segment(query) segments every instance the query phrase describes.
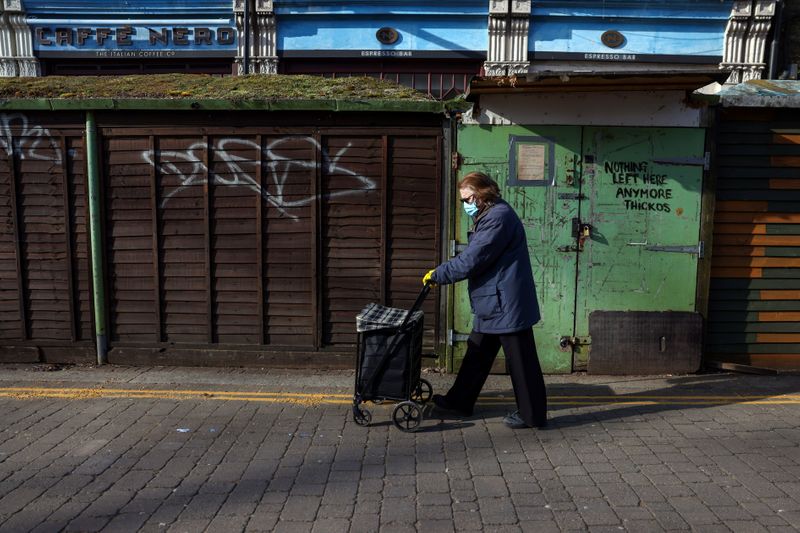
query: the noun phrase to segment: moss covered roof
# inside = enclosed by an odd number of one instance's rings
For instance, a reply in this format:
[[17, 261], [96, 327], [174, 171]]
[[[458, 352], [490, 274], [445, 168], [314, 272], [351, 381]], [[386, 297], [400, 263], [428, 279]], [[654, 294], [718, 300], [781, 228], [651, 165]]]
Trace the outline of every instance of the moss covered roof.
[[108, 76], [53, 76], [34, 78], [0, 78], [0, 98], [180, 98], [245, 100], [308, 99], [358, 99], [431, 100], [428, 96], [415, 90], [386, 81], [367, 77], [330, 78], [302, 75], [255, 75], [218, 77], [207, 75], [183, 74], [156, 74], [152, 75]]
[[82, 109], [103, 108], [214, 109], [304, 109], [424, 111], [430, 112], [444, 109], [445, 105], [418, 91], [384, 80], [367, 77], [329, 78], [304, 75], [256, 75], [219, 77], [193, 74], [154, 74], [123, 76], [53, 76], [33, 78], [0, 78], [0, 108]]

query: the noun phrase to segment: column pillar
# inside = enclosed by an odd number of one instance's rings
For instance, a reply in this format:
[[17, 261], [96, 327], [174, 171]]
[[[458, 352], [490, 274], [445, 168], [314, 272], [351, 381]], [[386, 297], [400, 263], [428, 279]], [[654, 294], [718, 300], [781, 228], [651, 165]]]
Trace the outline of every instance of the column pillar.
[[249, 2], [248, 31], [249, 49], [249, 73], [273, 74], [277, 73], [276, 28], [273, 0], [234, 0], [234, 11], [239, 38], [237, 54], [235, 61], [238, 74], [243, 74], [244, 70], [243, 62], [244, 52], [244, 1]]
[[769, 34], [776, 11], [777, 0], [738, 0], [734, 3], [725, 33], [723, 60], [719, 68], [728, 69], [732, 72], [726, 83], [735, 84], [754, 79], [761, 79], [766, 68], [765, 56], [766, 52], [766, 41]]
[[40, 75], [40, 66], [38, 60], [34, 55], [33, 50], [32, 33], [27, 23], [21, 0], [3, 0], [2, 7], [3, 12], [0, 16], [0, 76], [23, 76], [28, 77]]
[[488, 28], [489, 45], [487, 52], [487, 60], [484, 64], [484, 69], [487, 76], [503, 76], [527, 73], [529, 68], [528, 53], [528, 35], [530, 27], [531, 0], [490, 0]]

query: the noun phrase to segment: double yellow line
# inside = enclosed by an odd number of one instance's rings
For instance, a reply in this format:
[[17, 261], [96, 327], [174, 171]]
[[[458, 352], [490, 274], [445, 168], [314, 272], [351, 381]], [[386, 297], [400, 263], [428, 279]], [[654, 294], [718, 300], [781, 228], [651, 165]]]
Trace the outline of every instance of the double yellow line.
[[[100, 398], [127, 399], [196, 400], [218, 400], [289, 404], [309, 407], [321, 405], [344, 405], [352, 403], [352, 394], [327, 393], [262, 392], [207, 390], [122, 389], [110, 388], [84, 388], [9, 387], [0, 389], [0, 397], [23, 400], [28, 399], [56, 398], [78, 400]], [[757, 405], [791, 405], [800, 404], [800, 394], [765, 395], [661, 395], [632, 394], [628, 395], [553, 395], [548, 398], [548, 405], [579, 406], [602, 405], [719, 405], [734, 404]], [[512, 396], [482, 396], [478, 403], [484, 405], [505, 405], [515, 403]]]

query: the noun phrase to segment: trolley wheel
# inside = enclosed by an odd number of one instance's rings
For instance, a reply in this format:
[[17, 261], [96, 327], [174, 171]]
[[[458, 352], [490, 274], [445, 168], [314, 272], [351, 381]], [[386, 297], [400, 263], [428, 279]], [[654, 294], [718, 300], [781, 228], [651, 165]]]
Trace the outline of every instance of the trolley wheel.
[[372, 416], [369, 410], [356, 407], [353, 412], [353, 416], [355, 423], [361, 426], [368, 426], [371, 422]]
[[423, 415], [421, 407], [413, 401], [405, 401], [400, 403], [394, 408], [392, 417], [396, 427], [402, 431], [407, 432], [413, 432], [417, 430], [423, 421]]
[[426, 403], [431, 399], [433, 390], [431, 383], [426, 380], [421, 378], [418, 382], [414, 390], [411, 395], [411, 400], [422, 404]]

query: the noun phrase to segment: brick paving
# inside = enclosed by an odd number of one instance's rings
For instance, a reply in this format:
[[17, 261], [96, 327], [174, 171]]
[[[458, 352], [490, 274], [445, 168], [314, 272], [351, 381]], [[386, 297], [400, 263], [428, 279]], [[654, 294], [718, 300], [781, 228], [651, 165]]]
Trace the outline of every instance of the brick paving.
[[[547, 430], [508, 430], [500, 420], [510, 405], [494, 398], [511, 395], [507, 377], [492, 377], [474, 417], [462, 420], [430, 415], [416, 434], [402, 433], [390, 424], [392, 405], [368, 406], [374, 417], [370, 428], [355, 425], [347, 405], [202, 399], [128, 398], [94, 394], [76, 398], [51, 398], [22, 394], [0, 397], [0, 531], [307, 532], [415, 532], [684, 531], [787, 532], [800, 530], [800, 377], [713, 374], [678, 378], [547, 377], [551, 424]], [[347, 393], [352, 375], [343, 372], [311, 375], [205, 369], [68, 368], [57, 372], [34, 372], [34, 367], [0, 366], [0, 390], [9, 387], [136, 387], [152, 390], [262, 391]], [[430, 376], [437, 391], [445, 389], [453, 376]], [[750, 404], [745, 400], [781, 394], [773, 400]]]

